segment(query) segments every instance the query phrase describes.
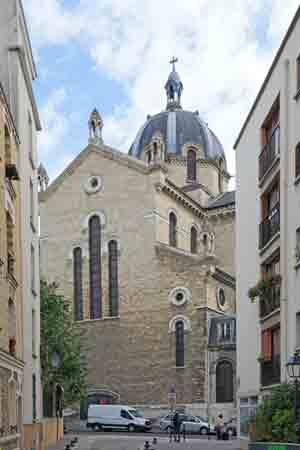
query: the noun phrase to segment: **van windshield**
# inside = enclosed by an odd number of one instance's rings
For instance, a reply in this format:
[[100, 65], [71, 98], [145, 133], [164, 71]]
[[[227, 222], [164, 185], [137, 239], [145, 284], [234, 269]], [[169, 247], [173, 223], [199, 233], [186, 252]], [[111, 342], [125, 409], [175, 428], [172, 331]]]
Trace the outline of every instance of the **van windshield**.
[[137, 411], [139, 410], [130, 409], [129, 412], [132, 416], [139, 418], [143, 418], [144, 417], [142, 413], [143, 412]]

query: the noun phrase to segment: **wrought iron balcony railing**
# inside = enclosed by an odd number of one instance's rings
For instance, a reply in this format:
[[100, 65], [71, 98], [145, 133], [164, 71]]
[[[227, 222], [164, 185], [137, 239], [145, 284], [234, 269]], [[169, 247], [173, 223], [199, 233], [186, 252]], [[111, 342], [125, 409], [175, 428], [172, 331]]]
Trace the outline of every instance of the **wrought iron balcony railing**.
[[279, 203], [268, 213], [268, 217], [260, 224], [260, 248], [263, 248], [272, 238], [276, 233], [280, 231], [280, 205]]
[[271, 166], [273, 162], [280, 153], [280, 126], [279, 123], [273, 131], [272, 135], [260, 154], [259, 159], [259, 180], [261, 180]]
[[260, 317], [262, 318], [266, 316], [274, 311], [280, 307], [281, 286], [280, 283], [277, 283], [273, 285], [268, 289], [267, 293], [265, 293], [263, 298], [260, 298]]

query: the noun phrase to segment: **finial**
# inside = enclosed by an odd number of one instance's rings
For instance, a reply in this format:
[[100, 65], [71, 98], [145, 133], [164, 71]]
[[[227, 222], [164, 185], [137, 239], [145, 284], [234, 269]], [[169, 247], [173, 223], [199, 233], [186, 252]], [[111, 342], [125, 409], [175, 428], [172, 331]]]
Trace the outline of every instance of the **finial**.
[[178, 62], [178, 58], [174, 57], [170, 60], [170, 64], [172, 64], [172, 69], [165, 87], [167, 94], [167, 110], [181, 109], [181, 97], [183, 89], [183, 85], [178, 74], [175, 69], [175, 63]]
[[103, 121], [97, 109], [95, 108], [92, 112], [88, 123], [89, 129], [89, 143], [96, 145], [102, 144], [103, 143], [102, 134], [103, 125]]
[[173, 56], [174, 57], [170, 60], [170, 64], [172, 64], [172, 69], [174, 73], [175, 71], [175, 63], [178, 62], [178, 58]]

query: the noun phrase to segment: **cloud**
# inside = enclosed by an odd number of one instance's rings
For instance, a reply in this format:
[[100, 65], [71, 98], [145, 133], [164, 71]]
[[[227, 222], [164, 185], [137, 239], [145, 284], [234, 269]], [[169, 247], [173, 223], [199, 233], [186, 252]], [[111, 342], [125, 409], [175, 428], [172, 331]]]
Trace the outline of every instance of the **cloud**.
[[42, 107], [40, 111], [43, 130], [39, 135], [39, 147], [41, 150], [40, 158], [43, 159], [47, 158], [57, 152], [64, 137], [66, 137], [69, 131], [69, 121], [63, 110], [64, 103], [67, 101], [67, 95], [64, 88], [60, 88], [52, 91], [49, 95], [46, 102]]
[[[110, 78], [122, 83], [126, 91], [127, 99], [126, 105], [114, 105], [113, 112], [105, 118], [104, 135], [106, 142], [126, 152], [136, 133], [145, 120], [148, 113], [154, 114], [165, 107], [165, 95], [163, 89], [169, 70], [168, 61], [173, 54], [179, 57], [178, 70], [184, 83], [183, 106], [188, 109], [197, 109], [219, 137], [226, 150], [230, 169], [234, 173], [234, 153], [231, 149], [238, 132], [270, 64], [274, 53], [298, 5], [298, 0], [262, 0], [231, 0], [230, 5], [224, 0], [143, 0], [81, 0], [72, 8], [66, 8], [67, 1], [43, 0], [43, 14], [35, 14], [41, 0], [28, 0], [28, 11], [35, 42], [40, 46], [46, 44], [67, 44], [70, 40], [77, 42], [91, 57], [91, 64]], [[257, 21], [264, 16], [268, 25], [263, 31], [267, 46], [261, 46], [262, 37], [255, 32]], [[59, 124], [51, 130], [56, 142], [59, 138]]]

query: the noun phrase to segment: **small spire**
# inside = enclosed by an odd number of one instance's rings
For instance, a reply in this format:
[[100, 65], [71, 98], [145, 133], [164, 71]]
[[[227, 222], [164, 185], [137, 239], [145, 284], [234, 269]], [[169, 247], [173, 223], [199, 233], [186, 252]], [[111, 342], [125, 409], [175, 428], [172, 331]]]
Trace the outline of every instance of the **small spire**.
[[96, 145], [102, 144], [103, 142], [102, 136], [103, 122], [101, 116], [96, 108], [92, 111], [92, 112], [90, 116], [88, 124], [89, 130], [89, 143]]
[[177, 72], [176, 73], [175, 63], [178, 62], [178, 58], [174, 57], [170, 60], [170, 64], [172, 64], [172, 70], [169, 76], [166, 84], [165, 89], [167, 93], [167, 109], [170, 110], [177, 109], [181, 109], [181, 96], [183, 89], [183, 85]]

